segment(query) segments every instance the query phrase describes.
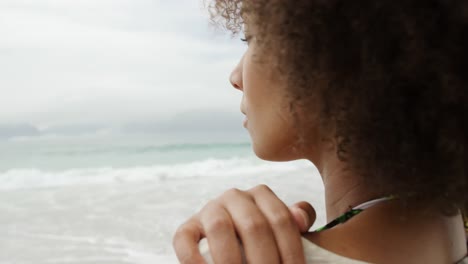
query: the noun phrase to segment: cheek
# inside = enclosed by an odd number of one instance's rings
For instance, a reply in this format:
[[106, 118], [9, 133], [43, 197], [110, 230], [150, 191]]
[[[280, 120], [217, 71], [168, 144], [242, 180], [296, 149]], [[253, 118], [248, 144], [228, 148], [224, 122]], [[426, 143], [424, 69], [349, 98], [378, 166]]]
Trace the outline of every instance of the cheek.
[[289, 110], [281, 91], [286, 88], [277, 82], [271, 80], [265, 72], [265, 68], [260, 65], [251, 62], [251, 57], [247, 53], [243, 65], [243, 93], [244, 91], [243, 103], [246, 110], [248, 119], [247, 128], [252, 140], [254, 150], [257, 156], [262, 159], [274, 161], [282, 161], [296, 159], [295, 150], [295, 145], [297, 137], [293, 124], [293, 118]]
[[271, 93], [267, 93], [260, 95], [252, 92], [253, 97], [245, 98], [248, 105], [248, 121], [247, 128], [251, 137], [254, 150], [257, 156], [265, 160], [282, 161], [295, 159], [295, 146], [298, 135], [294, 123], [293, 117], [287, 108], [283, 106], [282, 98]]
[[257, 64], [252, 62], [252, 59], [249, 53], [247, 53], [243, 65], [243, 82], [244, 102], [247, 108], [248, 114], [254, 118], [259, 115], [265, 115], [273, 109], [278, 108], [277, 103], [277, 99], [271, 91], [277, 90], [274, 83], [269, 80], [268, 76], [265, 72], [265, 66]]
[[253, 120], [250, 132], [255, 153], [259, 157], [266, 160], [277, 161], [282, 161], [297, 159], [296, 147], [297, 133], [289, 120], [284, 120], [285, 116], [280, 116], [276, 114], [270, 114], [272, 115], [262, 116], [262, 120]]

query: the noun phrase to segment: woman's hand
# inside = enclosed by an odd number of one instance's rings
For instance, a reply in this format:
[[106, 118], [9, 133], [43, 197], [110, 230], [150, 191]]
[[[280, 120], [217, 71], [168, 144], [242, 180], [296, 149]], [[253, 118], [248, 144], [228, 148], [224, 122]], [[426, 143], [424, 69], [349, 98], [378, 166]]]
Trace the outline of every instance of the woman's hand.
[[247, 191], [241, 191], [237, 189], [232, 189], [226, 192], [218, 198], [209, 202], [202, 210], [180, 226], [173, 238], [173, 245], [179, 260], [182, 264], [198, 264], [205, 263], [199, 251], [198, 243], [203, 237], [207, 238], [210, 249], [211, 255], [215, 263], [242, 263], [241, 249], [239, 239], [242, 244], [246, 259], [248, 263], [269, 263], [300, 264], [304, 263], [304, 256], [300, 236], [300, 232], [307, 232], [315, 220], [315, 212], [311, 205], [305, 202], [297, 203], [289, 208], [265, 185], [260, 185]]

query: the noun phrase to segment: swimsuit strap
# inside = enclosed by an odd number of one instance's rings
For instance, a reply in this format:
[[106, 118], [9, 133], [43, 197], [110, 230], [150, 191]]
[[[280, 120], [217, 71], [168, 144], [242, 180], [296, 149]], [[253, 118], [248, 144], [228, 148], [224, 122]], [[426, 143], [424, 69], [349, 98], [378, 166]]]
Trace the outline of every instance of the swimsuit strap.
[[463, 219], [465, 232], [466, 237], [467, 249], [468, 247], [468, 215], [466, 214], [461, 214], [463, 215]]
[[385, 201], [391, 200], [397, 198], [394, 196], [386, 196], [388, 197], [384, 197], [365, 202], [355, 207], [350, 209], [340, 216], [336, 218], [324, 226], [319, 228], [314, 231], [318, 232], [329, 229], [339, 224], [345, 223], [346, 222], [350, 219], [363, 211], [368, 208]]
[[463, 218], [465, 231], [467, 234], [468, 236], [468, 216], [467, 214], [463, 214]]

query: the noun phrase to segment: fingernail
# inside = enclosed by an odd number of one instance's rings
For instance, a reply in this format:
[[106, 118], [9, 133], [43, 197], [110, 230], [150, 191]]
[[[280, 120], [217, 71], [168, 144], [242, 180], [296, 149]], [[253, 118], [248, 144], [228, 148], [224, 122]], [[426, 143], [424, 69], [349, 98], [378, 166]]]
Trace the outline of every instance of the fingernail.
[[303, 210], [299, 208], [293, 208], [294, 210], [298, 212], [303, 221], [302, 220], [303, 225], [300, 229], [302, 230], [300, 231], [307, 231], [307, 230], [309, 226], [309, 217], [307, 213]]

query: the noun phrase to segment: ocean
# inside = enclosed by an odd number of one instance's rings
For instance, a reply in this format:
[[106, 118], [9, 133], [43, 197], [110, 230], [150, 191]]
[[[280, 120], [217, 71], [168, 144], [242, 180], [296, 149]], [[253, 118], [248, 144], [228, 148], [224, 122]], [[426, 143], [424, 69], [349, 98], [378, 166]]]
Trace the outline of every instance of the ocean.
[[163, 263], [177, 263], [171, 244], [172, 235], [178, 226], [203, 207], [206, 202], [217, 197], [230, 188], [248, 189], [260, 184], [267, 184], [287, 205], [305, 199], [313, 204], [318, 214], [316, 226], [324, 224], [323, 186], [317, 171], [311, 163], [303, 160], [290, 162], [269, 162], [258, 159], [253, 153], [248, 140], [209, 138], [200, 139], [148, 136], [111, 136], [105, 135], [70, 137], [51, 136], [35, 138], [18, 138], [0, 141], [0, 263]]

